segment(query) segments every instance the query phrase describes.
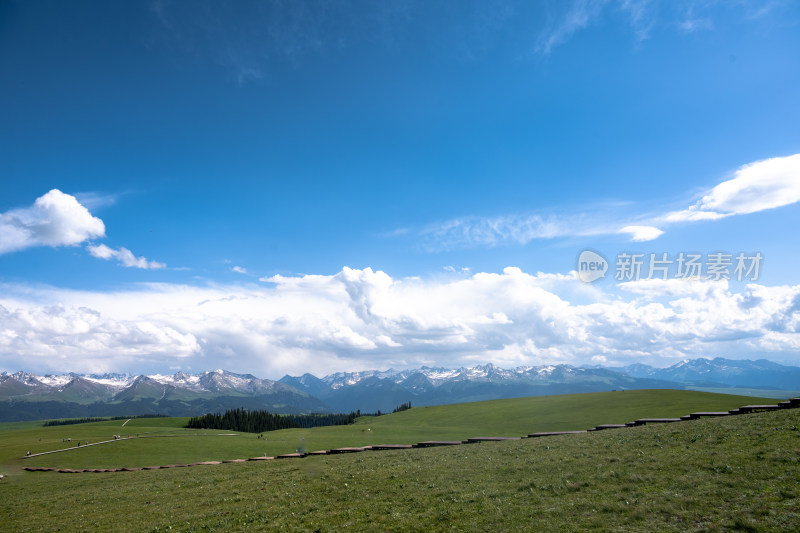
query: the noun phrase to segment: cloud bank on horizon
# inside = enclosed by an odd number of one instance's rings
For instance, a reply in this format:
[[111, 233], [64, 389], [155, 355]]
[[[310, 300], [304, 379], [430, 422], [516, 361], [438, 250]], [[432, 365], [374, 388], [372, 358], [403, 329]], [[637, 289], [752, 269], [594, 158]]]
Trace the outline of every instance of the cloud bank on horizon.
[[23, 361], [27, 370], [42, 372], [85, 371], [204, 370], [213, 366], [278, 378], [285, 373], [322, 372], [393, 367], [470, 365], [487, 361], [506, 366], [558, 363], [577, 364], [627, 364], [640, 361], [662, 366], [679, 359], [713, 355], [747, 358], [768, 355], [787, 362], [800, 354], [800, 285], [770, 287], [751, 283], [736, 291], [727, 281], [644, 280], [621, 283], [620, 291], [582, 284], [571, 274], [530, 274], [512, 266], [499, 273], [454, 274], [442, 279], [395, 279], [382, 271], [345, 268], [333, 275], [271, 276], [263, 284], [201, 286], [150, 284], [124, 291], [102, 292], [73, 291], [55, 288], [5, 287], [0, 302], [0, 367], [13, 368]]

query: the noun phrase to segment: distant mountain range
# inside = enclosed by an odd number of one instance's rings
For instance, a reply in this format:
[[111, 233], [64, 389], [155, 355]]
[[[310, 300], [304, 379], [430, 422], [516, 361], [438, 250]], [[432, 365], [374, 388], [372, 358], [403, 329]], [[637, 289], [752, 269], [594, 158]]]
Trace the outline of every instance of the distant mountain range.
[[180, 372], [173, 375], [73, 374], [39, 376], [23, 372], [0, 374], [0, 421], [158, 413], [171, 416], [193, 416], [232, 408], [265, 409], [278, 413], [344, 412], [387, 412], [408, 401], [417, 406], [457, 403], [514, 397], [634, 389], [703, 387], [710, 388], [741, 387], [771, 389], [800, 390], [800, 368], [761, 360], [756, 361], [717, 358], [686, 360], [665, 369], [639, 364], [616, 368], [576, 367], [566, 365], [523, 366], [508, 370], [490, 364], [456, 369], [422, 367], [418, 369], [335, 373], [321, 378], [308, 373], [298, 377], [286, 375], [277, 382], [222, 370], [193, 375]]
[[192, 416], [234, 408], [265, 409], [278, 413], [305, 413], [330, 411], [329, 407], [310, 395], [287, 385], [270, 380], [218, 370], [191, 376], [181, 372], [171, 375], [132, 376], [121, 374], [86, 375], [76, 374], [38, 376], [22, 372], [0, 374], [0, 421], [15, 421], [54, 418], [109, 416], [132, 414], [162, 414], [172, 416]]
[[454, 369], [423, 367], [419, 369], [335, 373], [320, 379], [308, 373], [300, 377], [284, 376], [279, 381], [318, 398], [336, 410], [348, 412], [352, 410], [389, 411], [408, 400], [414, 405], [433, 405], [459, 403], [503, 398], [602, 391], [622, 389], [683, 388], [675, 383], [646, 377], [633, 377], [620, 372], [602, 368], [580, 368], [566, 365], [525, 366], [508, 370], [497, 367], [490, 363], [482, 366]]
[[655, 368], [647, 365], [637, 364], [624, 367], [618, 370], [635, 377], [658, 379], [705, 387], [737, 387], [800, 390], [800, 368], [782, 365], [764, 359], [756, 360], [732, 360], [721, 358], [708, 359], [701, 358], [692, 360], [685, 360], [666, 368]]

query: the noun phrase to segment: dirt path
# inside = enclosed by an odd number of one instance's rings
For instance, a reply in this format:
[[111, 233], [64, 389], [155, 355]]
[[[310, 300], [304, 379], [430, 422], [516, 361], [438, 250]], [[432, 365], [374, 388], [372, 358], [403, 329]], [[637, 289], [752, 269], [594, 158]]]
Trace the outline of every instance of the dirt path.
[[36, 453], [22, 457], [24, 459], [26, 459], [38, 456], [80, 449], [98, 445], [124, 441], [131, 439], [158, 438], [180, 438], [203, 437], [226, 436], [238, 436], [238, 433], [223, 433], [221, 434], [216, 434], [198, 435], [194, 434], [180, 435], [140, 435], [125, 437], [120, 437], [116, 439], [101, 441], [75, 446], [42, 452]]
[[130, 422], [131, 419], [127, 419], [124, 423], [123, 421], [122, 427], [123, 427], [129, 422]]
[[126, 440], [130, 438], [137, 438], [135, 437], [122, 437], [124, 438], [95, 442], [93, 443], [76, 446], [54, 450], [36, 453], [25, 457], [26, 459], [32, 457], [56, 453], [84, 448], [97, 445], [110, 443], [115, 442], [122, 440]]

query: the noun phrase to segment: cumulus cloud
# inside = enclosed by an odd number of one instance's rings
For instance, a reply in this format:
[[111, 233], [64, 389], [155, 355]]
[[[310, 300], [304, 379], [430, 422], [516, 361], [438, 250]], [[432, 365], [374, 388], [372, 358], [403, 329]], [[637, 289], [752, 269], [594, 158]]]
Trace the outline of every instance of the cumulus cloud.
[[31, 207], [14, 209], [0, 215], [0, 254], [12, 252], [39, 246], [48, 246], [53, 247], [78, 245], [88, 240], [105, 236], [105, 227], [102, 220], [92, 215], [74, 196], [64, 193], [56, 188], [37, 199]]
[[242, 274], [247, 274], [247, 272], [246, 268], [239, 266], [233, 266], [231, 269], [231, 271]]
[[[66, 194], [57, 189], [53, 189], [37, 199], [31, 207], [14, 209], [0, 215], [0, 254], [8, 253], [41, 246], [57, 247], [64, 246], [76, 246], [88, 241], [105, 236], [105, 225], [101, 219], [92, 215], [85, 205], [72, 195]], [[154, 269], [165, 268], [165, 264], [135, 256], [129, 249], [122, 247], [115, 249], [102, 244], [90, 244], [85, 247], [92, 256], [107, 260], [114, 259], [124, 266], [145, 269]], [[83, 193], [79, 195], [88, 205], [99, 206], [112, 205], [116, 200], [116, 195], [103, 195], [96, 193]]]
[[650, 298], [667, 297], [692, 297], [698, 299], [708, 299], [714, 294], [727, 291], [729, 287], [729, 281], [724, 279], [716, 281], [693, 279], [665, 279], [652, 278], [619, 283], [620, 288], [626, 291]]
[[456, 365], [490, 361], [503, 366], [554, 363], [586, 364], [665, 363], [698, 356], [760, 357], [769, 352], [795, 358], [800, 350], [800, 286], [770, 287], [754, 284], [735, 291], [724, 281], [643, 280], [621, 284], [619, 290], [585, 286], [568, 275], [530, 274], [511, 266], [498, 273], [480, 273], [443, 279], [395, 278], [380, 270], [344, 268], [335, 275], [272, 276], [268, 284], [215, 286], [152, 284], [124, 292], [103, 293], [6, 286], [0, 294], [0, 365], [8, 369], [47, 367], [52, 371], [109, 368], [125, 371], [161, 370], [176, 364], [199, 369], [222, 367], [276, 378], [285, 373], [325, 373], [344, 370], [426, 365]]
[[90, 245], [86, 248], [92, 256], [106, 260], [114, 259], [124, 266], [142, 269], [160, 269], [166, 267], [166, 264], [155, 261], [149, 261], [144, 257], [136, 257], [129, 249], [122, 247], [115, 249], [109, 247], [103, 244], [97, 245]]
[[39, 368], [61, 371], [74, 368], [80, 371], [104, 372], [144, 363], [158, 365], [164, 357], [172, 361], [188, 357], [199, 350], [197, 339], [190, 333], [180, 332], [162, 323], [154, 323], [140, 316], [133, 320], [120, 320], [86, 307], [69, 307], [59, 304], [51, 305], [26, 306], [10, 309], [0, 304], [0, 353], [5, 366], [10, 366], [9, 356], [19, 358], [14, 362], [18, 368], [28, 367], [35, 362], [39, 362]]

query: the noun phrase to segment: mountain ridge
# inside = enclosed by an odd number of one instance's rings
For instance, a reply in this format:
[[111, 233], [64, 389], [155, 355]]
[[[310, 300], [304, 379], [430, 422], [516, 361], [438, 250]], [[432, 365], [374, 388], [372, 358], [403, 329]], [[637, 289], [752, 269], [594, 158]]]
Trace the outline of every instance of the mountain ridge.
[[160, 414], [172, 416], [192, 416], [234, 408], [263, 409], [282, 414], [305, 414], [315, 412], [330, 412], [330, 408], [312, 395], [285, 384], [247, 374], [238, 374], [220, 369], [195, 375], [178, 372], [172, 375], [88, 374], [48, 374], [42, 377], [28, 372], [0, 373], [0, 421], [16, 421], [51, 418], [105, 416], [133, 414]]
[[634, 389], [705, 387], [740, 387], [800, 390], [800, 367], [786, 366], [766, 360], [733, 360], [717, 357], [688, 359], [662, 369], [639, 363], [621, 367], [578, 367], [564, 364], [528, 365], [505, 369], [491, 363], [455, 368], [423, 366], [419, 368], [338, 372], [319, 377], [307, 372], [300, 376], [286, 375], [276, 381], [219, 369], [192, 375], [181, 371], [171, 374], [134, 375], [123, 373], [83, 374], [74, 373], [37, 375], [29, 372], [0, 373], [0, 422], [31, 419], [136, 414], [164, 414], [172, 416], [192, 416], [233, 408], [264, 409], [278, 413], [347, 412], [360, 410], [364, 412], [389, 411], [406, 401], [421, 406], [528, 396]]
[[663, 388], [683, 388], [680, 384], [649, 378], [636, 378], [604, 368], [586, 368], [561, 365], [521, 366], [506, 370], [489, 362], [488, 364], [451, 369], [440, 367], [422, 367], [417, 369], [349, 372], [339, 372], [319, 378], [305, 373], [303, 380], [287, 375], [278, 380], [308, 392], [312, 390], [308, 383], [314, 383], [315, 396], [336, 410], [348, 412], [355, 410], [388, 411], [407, 401], [419, 406], [456, 403], [516, 397], [628, 389]]

